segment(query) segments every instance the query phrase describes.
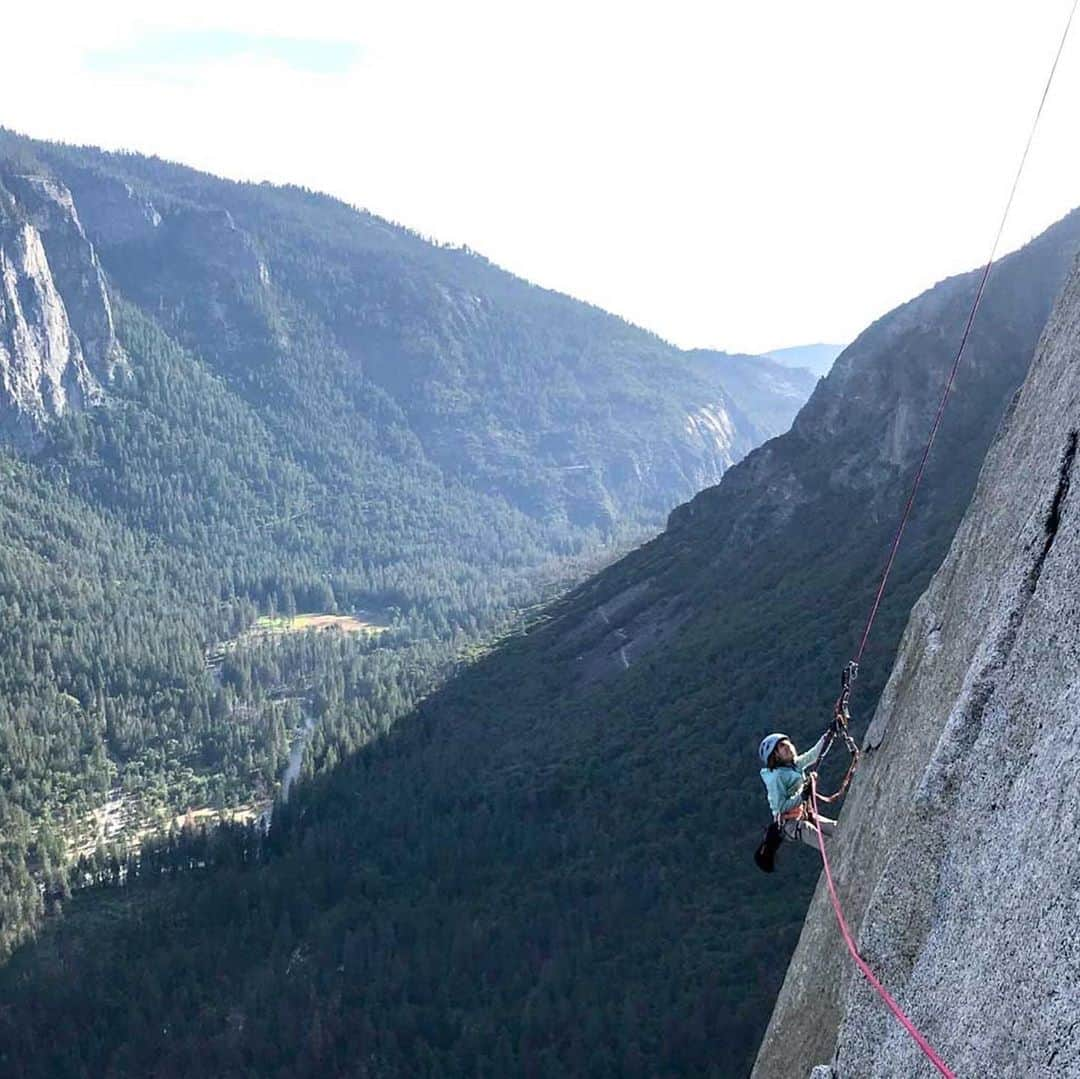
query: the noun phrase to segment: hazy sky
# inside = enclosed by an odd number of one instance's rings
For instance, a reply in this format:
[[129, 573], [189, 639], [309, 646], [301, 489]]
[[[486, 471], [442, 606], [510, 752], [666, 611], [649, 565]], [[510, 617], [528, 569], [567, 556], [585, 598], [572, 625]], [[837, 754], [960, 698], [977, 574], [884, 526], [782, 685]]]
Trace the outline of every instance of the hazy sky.
[[[846, 341], [877, 316], [941, 278], [984, 261], [1071, 0], [905, 0], [711, 0], [703, 3], [528, 0], [354, 3], [297, 0], [291, 4], [187, 1], [176, 6], [103, 0], [96, 3], [19, 4], [4, 12], [0, 123], [33, 136], [154, 153], [230, 177], [295, 182], [331, 193], [444, 241], [463, 242], [529, 279], [592, 301], [684, 345], [751, 351], [822, 340]], [[1080, 24], [1070, 39], [1015, 208], [1005, 248], [1018, 246], [1080, 201]]]

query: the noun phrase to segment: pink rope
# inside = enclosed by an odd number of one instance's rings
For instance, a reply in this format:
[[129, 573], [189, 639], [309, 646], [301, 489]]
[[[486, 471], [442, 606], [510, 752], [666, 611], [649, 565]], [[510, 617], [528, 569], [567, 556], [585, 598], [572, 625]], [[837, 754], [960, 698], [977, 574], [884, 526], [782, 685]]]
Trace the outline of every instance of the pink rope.
[[[818, 841], [828, 888], [841, 933], [852, 957], [861, 972], [881, 997], [890, 1010], [916, 1042], [926, 1057], [946, 1079], [956, 1079], [955, 1075], [941, 1059], [926, 1039], [885, 988], [859, 953], [843, 915], [832, 876], [821, 829], [817, 828]], [[812, 790], [816, 818], [818, 806], [816, 784], [813, 780]]]
[[[863, 656], [905, 530], [965, 351], [975, 319], [979, 310], [1002, 236], [1042, 113], [1080, 0], [1073, 0], [1067, 20], [1037, 108], [988, 259], [983, 268], [975, 294], [913, 482], [901, 516], [854, 660], [856, 666]], [[857, 967], [938, 1072], [947, 1079], [955, 1079], [955, 1075], [942, 1060], [885, 988], [859, 953], [843, 915], [834, 883], [821, 829], [817, 828], [818, 842], [831, 901], [843, 939]], [[811, 773], [812, 794], [815, 816], [818, 812], [818, 797], [815, 778]]]
[[947, 377], [943, 393], [930, 429], [927, 441], [894, 537], [872, 606], [854, 660], [857, 665], [862, 659], [918, 491], [926, 469], [930, 453], [941, 425], [944, 414], [988, 281], [1033, 141], [1078, 5], [1074, 0], [1041, 96], [998, 228], [988, 259], [984, 266], [952, 366]]

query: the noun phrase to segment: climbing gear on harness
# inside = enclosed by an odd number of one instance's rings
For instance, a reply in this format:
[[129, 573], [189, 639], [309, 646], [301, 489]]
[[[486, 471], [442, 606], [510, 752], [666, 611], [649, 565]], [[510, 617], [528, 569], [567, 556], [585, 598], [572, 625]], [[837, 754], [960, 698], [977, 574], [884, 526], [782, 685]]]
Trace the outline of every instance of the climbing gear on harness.
[[852, 659], [844, 668], [841, 675], [841, 692], [834, 707], [834, 722], [845, 727], [849, 719], [848, 707], [852, 685], [858, 675], [858, 663]]
[[[835, 792], [830, 795], [815, 794], [818, 801], [831, 804], [836, 801], [846, 793], [860, 760], [860, 753], [857, 745], [848, 732], [846, 726], [842, 726], [839, 732], [850, 755], [849, 765], [840, 785]], [[813, 769], [808, 775], [808, 780], [811, 776], [816, 780], [817, 770], [824, 755], [824, 751]]]
[[775, 819], [768, 825], [762, 840], [754, 854], [754, 861], [762, 871], [770, 873], [774, 871], [776, 854], [783, 842], [783, 836], [779, 825]]
[[759, 745], [759, 756], [763, 765], [767, 767], [769, 758], [777, 744], [788, 737], [782, 733], [773, 733], [766, 736]]
[[828, 796], [817, 794], [817, 800], [827, 803], [835, 802], [846, 792], [859, 762], [859, 751], [857, 745], [848, 732], [848, 723], [850, 719], [848, 704], [853, 683], [858, 673], [858, 664], [852, 660], [844, 668], [841, 675], [841, 690], [834, 706], [833, 719], [826, 734], [826, 743], [813, 768], [808, 774], [808, 782], [810, 776], [816, 776], [818, 770], [831, 749], [837, 737], [842, 738], [850, 755], [850, 762], [839, 788], [832, 794]]
[[841, 691], [834, 705], [833, 718], [827, 730], [827, 741], [816, 763], [818, 767], [827, 755], [837, 735], [842, 735], [850, 748], [851, 741], [847, 733], [847, 726], [850, 719], [848, 704], [853, 683], [857, 677], [858, 671], [858, 664], [854, 661], [850, 661], [841, 672]]
[[[847, 791], [859, 759], [858, 748], [846, 729], [849, 720], [848, 701], [852, 684], [857, 674], [857, 664], [849, 663], [842, 673], [840, 694], [835, 704], [833, 718], [824, 737], [824, 744], [813, 769], [808, 771], [801, 793], [802, 800], [797, 806], [776, 815], [770, 827], [775, 827], [775, 834], [769, 830], [755, 852], [755, 862], [766, 872], [773, 872], [776, 852], [783, 839], [792, 837], [784, 825], [794, 821], [796, 839], [804, 823], [816, 828], [816, 820], [812, 800], [816, 789], [811, 780], [816, 778], [817, 770], [838, 737], [842, 738], [851, 756], [849, 766], [838, 790], [829, 796], [817, 794], [818, 801], [835, 802]], [[759, 757], [766, 767], [777, 744], [788, 736], [778, 732], [765, 736], [759, 746]]]

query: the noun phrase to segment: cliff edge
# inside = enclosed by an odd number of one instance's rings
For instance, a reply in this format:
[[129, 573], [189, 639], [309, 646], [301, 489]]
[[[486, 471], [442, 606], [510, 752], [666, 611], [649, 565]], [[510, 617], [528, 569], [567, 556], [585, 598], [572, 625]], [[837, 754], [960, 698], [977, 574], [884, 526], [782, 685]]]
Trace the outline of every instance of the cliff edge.
[[[1080, 735], [1080, 481], [1075, 481], [1080, 423], [1080, 272], [1074, 271], [1044, 331], [1027, 379], [1013, 402], [984, 464], [975, 495], [943, 565], [913, 610], [890, 678], [866, 735], [864, 763], [848, 800], [831, 856], [842, 905], [867, 961], [959, 1077], [1080, 1076], [1080, 899], [1080, 812], [1077, 740]], [[831, 1075], [837, 1079], [888, 1079], [937, 1075], [851, 964], [838, 932], [823, 881], [819, 884], [753, 1071], [754, 1079]]]

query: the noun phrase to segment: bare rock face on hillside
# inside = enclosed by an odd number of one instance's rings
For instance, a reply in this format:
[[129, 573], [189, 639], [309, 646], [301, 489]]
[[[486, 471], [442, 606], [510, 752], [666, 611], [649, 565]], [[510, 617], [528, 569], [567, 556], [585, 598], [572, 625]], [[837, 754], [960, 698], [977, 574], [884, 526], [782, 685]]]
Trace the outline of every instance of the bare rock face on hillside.
[[82, 228], [68, 189], [49, 177], [10, 174], [0, 178], [0, 404], [6, 425], [24, 433], [39, 430], [49, 419], [101, 402], [107, 386], [127, 363], [116, 337], [104, 278], [95, 253]]
[[23, 209], [28, 220], [40, 233], [56, 286], [65, 304], [70, 324], [78, 338], [89, 369], [98, 380], [107, 384], [127, 362], [117, 340], [103, 274], [95, 249], [85, 233], [69, 188], [51, 176], [17, 175], [6, 178], [5, 183]]
[[150, 200], [136, 192], [131, 184], [101, 176], [89, 169], [71, 168], [65, 177], [79, 210], [79, 216], [87, 232], [98, 244], [106, 247], [153, 242], [162, 223], [162, 215]]
[[[604, 577], [605, 592], [597, 588], [595, 615], [566, 634], [566, 646], [581, 658], [577, 667], [584, 682], [618, 678], [636, 662], [664, 644], [694, 614], [701, 594], [720, 594], [725, 608], [741, 578], [765, 562], [764, 544], [781, 542], [776, 560], [795, 567], [817, 539], [823, 516], [835, 520], [835, 550], [867, 545], [876, 575], [924, 444], [979, 278], [978, 271], [948, 279], [879, 319], [845, 349], [785, 433], [764, 443], [723, 475], [722, 482], [672, 511], [667, 534], [637, 559], [632, 572]], [[908, 543], [918, 545], [918, 527], [959, 511], [1001, 414], [1025, 375], [1041, 331], [1080, 245], [1080, 210], [996, 265], [951, 398], [948, 429], [943, 431], [915, 515]], [[843, 573], [818, 555], [816, 587], [820, 590], [823, 575]], [[853, 565], [868, 554], [844, 555]]]
[[[1077, 740], [1080, 736], [1080, 487], [1077, 458], [1080, 433], [1080, 272], [1074, 273], [1047, 326], [1028, 377], [1016, 397], [982, 470], [976, 494], [941, 568], [912, 612], [890, 680], [866, 736], [866, 758], [846, 807], [832, 857], [840, 896], [863, 954], [957, 1075], [1023, 1079], [1080, 1075], [1080, 866]], [[753, 1073], [757, 1079], [829, 1074], [839, 1079], [887, 1079], [937, 1074], [848, 961], [823, 884], [819, 885]]]

